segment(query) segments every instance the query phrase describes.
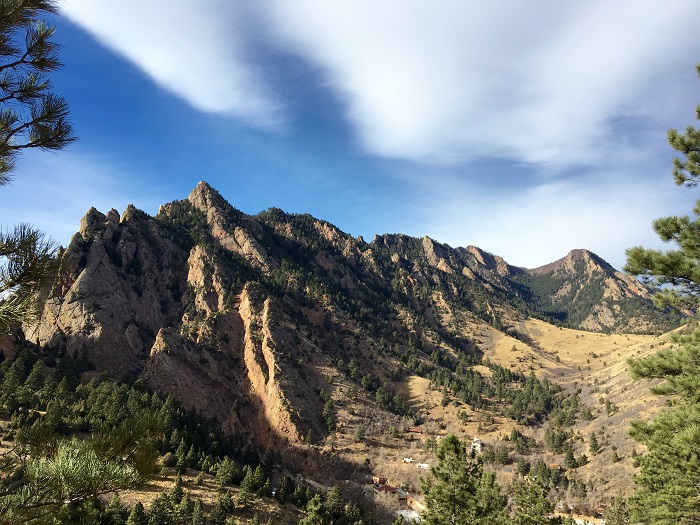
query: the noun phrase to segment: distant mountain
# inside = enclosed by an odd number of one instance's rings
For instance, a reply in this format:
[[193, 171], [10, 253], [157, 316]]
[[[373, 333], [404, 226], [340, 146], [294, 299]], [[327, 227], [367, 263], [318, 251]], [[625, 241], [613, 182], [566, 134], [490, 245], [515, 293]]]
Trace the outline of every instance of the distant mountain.
[[533, 314], [545, 320], [569, 327], [593, 331], [624, 333], [659, 333], [669, 330], [678, 324], [683, 316], [678, 312], [670, 310], [661, 311], [652, 305], [650, 290], [635, 279], [617, 271], [600, 257], [586, 250], [578, 249], [572, 251], [565, 257], [553, 263], [534, 269], [511, 273], [511, 281], [520, 287], [521, 296], [528, 304]]
[[187, 199], [163, 205], [154, 218], [130, 205], [121, 216], [113, 209], [105, 215], [91, 208], [63, 253], [58, 277], [48, 294], [40, 322], [25, 329], [30, 340], [72, 355], [84, 355], [113, 377], [137, 379], [220, 421], [225, 431], [245, 431], [262, 444], [295, 445], [309, 436], [326, 436], [333, 416], [322, 393], [333, 389], [333, 378], [344, 377], [383, 414], [406, 414], [406, 407], [392, 389], [411, 373], [447, 385], [466, 402], [481, 403], [473, 392], [471, 365], [478, 364], [482, 354], [479, 334], [494, 328], [517, 338], [517, 321], [534, 316], [589, 330], [659, 332], [675, 326], [681, 317], [654, 309], [647, 289], [587, 251], [576, 250], [557, 262], [535, 270], [519, 269], [476, 247], [453, 248], [426, 237], [420, 239], [398, 234], [376, 236], [370, 243], [348, 235], [327, 222], [308, 215], [289, 214], [273, 208], [252, 217], [235, 209], [207, 184], [200, 182]]

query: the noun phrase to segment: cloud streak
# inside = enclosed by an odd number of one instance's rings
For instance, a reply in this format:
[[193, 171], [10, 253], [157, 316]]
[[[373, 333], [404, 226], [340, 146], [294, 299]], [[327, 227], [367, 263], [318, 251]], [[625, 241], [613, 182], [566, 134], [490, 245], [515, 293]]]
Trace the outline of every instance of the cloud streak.
[[330, 85], [344, 97], [353, 123], [365, 148], [376, 155], [430, 162], [457, 162], [480, 156], [507, 157], [525, 162], [568, 165], [592, 161], [609, 138], [608, 118], [615, 116], [645, 115], [645, 108], [634, 103], [649, 85], [651, 71], [666, 71], [671, 64], [683, 63], [690, 69], [700, 38], [692, 26], [700, 12], [700, 5], [687, 1], [671, 1], [661, 9], [654, 2], [604, 2], [566, 3], [543, 0], [522, 3], [504, 2], [445, 2], [438, 8], [424, 2], [397, 0], [382, 2], [381, 6], [367, 0], [344, 2], [274, 0], [268, 3], [268, 16], [276, 38], [322, 68]]
[[[700, 4], [695, 0], [634, 0], [570, 2], [551, 0], [469, 2], [446, 0], [438, 6], [417, 0], [294, 0], [229, 1], [225, 0], [99, 0], [65, 0], [61, 12], [156, 83], [201, 112], [232, 118], [237, 135], [224, 140], [207, 134], [208, 156], [192, 170], [225, 192], [216, 179], [221, 166], [254, 166], [257, 171], [217, 177], [224, 185], [229, 177], [239, 196], [245, 184], [251, 196], [280, 173], [285, 176], [283, 202], [273, 204], [304, 211], [316, 200], [342, 210], [347, 230], [369, 222], [416, 235], [426, 234], [452, 245], [475, 244], [521, 266], [536, 266], [560, 257], [572, 248], [583, 247], [596, 251], [618, 267], [624, 263], [624, 248], [635, 243], [659, 246], [649, 224], [654, 217], [691, 209], [691, 194], [679, 195], [668, 174], [671, 151], [664, 146], [665, 129], [691, 124], [698, 86], [692, 65], [698, 60]], [[82, 174], [90, 171], [98, 154], [88, 159], [73, 158]], [[162, 154], [175, 146], [167, 134], [155, 138]], [[338, 184], [332, 192], [322, 183], [299, 184], [300, 179], [313, 177]], [[201, 133], [232, 129], [225, 120], [214, 130], [204, 118]], [[268, 131], [246, 142], [247, 129], [237, 123]], [[332, 101], [333, 114], [314, 120], [313, 115], [330, 110], [318, 101]], [[105, 187], [123, 165], [103, 172]], [[117, 143], [113, 151], [99, 152], [113, 161], [122, 151]], [[153, 199], [164, 203], [170, 196], [159, 194]], [[348, 128], [356, 144], [346, 144]], [[105, 201], [100, 193], [90, 205]], [[164, 164], [155, 157], [147, 166]]]
[[378, 5], [374, 1], [262, 0], [253, 4], [220, 0], [152, 0], [146, 3], [133, 0], [68, 0], [62, 12], [140, 68], [156, 82], [202, 111], [233, 116], [254, 126], [272, 129], [294, 119], [284, 101], [294, 96], [273, 64], [263, 67], [257, 54], [262, 40], [267, 53], [295, 54], [322, 72], [325, 85], [344, 101], [347, 116], [363, 149], [371, 155], [430, 163], [457, 164], [481, 157], [504, 157], [520, 162], [547, 165], [549, 169], [602, 161], [612, 137], [611, 119], [649, 117], [648, 106], [669, 108], [666, 101], [680, 95], [669, 90], [669, 74], [681, 65], [690, 71], [700, 39], [693, 22], [700, 16], [700, 4], [693, 0], [669, 0], [661, 9], [656, 2], [625, 0], [613, 3], [600, 0], [574, 3], [549, 0], [476, 2], [447, 1], [437, 6], [416, 0], [388, 0]]
[[238, 4], [217, 0], [204, 0], [197, 2], [186, 0], [150, 0], [146, 2], [135, 0], [69, 0], [61, 5], [62, 14], [89, 31], [94, 37], [133, 63], [162, 87], [180, 97], [200, 111], [236, 117], [256, 127], [275, 129], [284, 124], [280, 107], [268, 88], [264, 76], [250, 59], [244, 38], [249, 13]]

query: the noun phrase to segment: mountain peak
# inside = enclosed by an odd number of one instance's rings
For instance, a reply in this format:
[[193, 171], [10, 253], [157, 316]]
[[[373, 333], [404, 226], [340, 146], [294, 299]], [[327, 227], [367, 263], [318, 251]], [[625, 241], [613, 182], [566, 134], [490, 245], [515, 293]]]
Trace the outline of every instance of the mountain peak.
[[577, 273], [582, 264], [587, 274], [597, 271], [607, 274], [615, 274], [616, 270], [606, 261], [591, 251], [584, 249], [573, 249], [564, 257], [546, 265], [528, 270], [527, 273], [534, 275], [540, 275], [563, 272], [571, 274]]
[[204, 181], [199, 181], [188, 197], [188, 201], [194, 206], [202, 211], [205, 211], [210, 208], [215, 207], [220, 207], [226, 202], [220, 194], [214, 188]]
[[[617, 271], [601, 257], [585, 249], [574, 249], [564, 257], [552, 263], [533, 269], [527, 270], [523, 275], [515, 277], [516, 281], [526, 286], [531, 294], [529, 298], [547, 317], [569, 325], [589, 330], [600, 331], [622, 330], [631, 332], [648, 331], [654, 322], [648, 314], [652, 313], [650, 291], [634, 279]], [[592, 308], [582, 308], [582, 304], [592, 306]]]

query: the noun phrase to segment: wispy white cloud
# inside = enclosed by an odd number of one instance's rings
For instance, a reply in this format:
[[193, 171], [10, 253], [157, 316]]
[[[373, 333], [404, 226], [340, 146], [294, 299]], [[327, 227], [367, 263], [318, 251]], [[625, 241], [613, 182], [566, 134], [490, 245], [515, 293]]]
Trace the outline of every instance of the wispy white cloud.
[[[663, 147], [663, 130], [691, 123], [698, 85], [692, 66], [698, 60], [700, 4], [697, 0], [634, 0], [571, 2], [549, 0], [470, 2], [447, 0], [438, 5], [416, 0], [262, 0], [251, 2], [168, 0], [65, 0], [62, 13], [138, 67], [154, 81], [201, 111], [231, 116], [257, 127], [275, 129], [295, 119], [286, 100], [295, 97], [274, 65], [292, 54], [314, 67], [327, 88], [344, 103], [346, 118], [363, 150], [372, 156], [412, 161], [397, 163], [385, 171], [423, 171], [419, 178], [403, 173], [391, 181], [414, 199], [415, 214], [375, 210], [376, 221], [406, 217], [402, 232], [429, 235], [454, 245], [474, 244], [505, 257], [510, 263], [529, 267], [547, 263], [580, 246], [594, 250], [618, 267], [622, 265], [624, 248], [633, 244], [658, 245], [649, 225], [653, 217], [688, 210], [693, 196], [674, 187], [667, 172], [649, 173], [649, 161], [671, 153]], [[516, 191], [477, 182], [487, 176], [469, 168], [469, 162], [483, 156], [530, 168]], [[61, 198], [80, 209], [116, 201], [104, 191], [79, 198], [67, 191]], [[87, 175], [102, 163], [76, 158], [77, 172]], [[156, 203], [183, 197], [154, 191]], [[340, 203], [342, 194], [356, 210], [346, 187], [332, 195]], [[310, 190], [303, 196], [289, 196], [301, 203], [318, 196]], [[66, 206], [60, 205], [47, 221], [59, 220]], [[109, 187], [116, 173], [105, 173], [101, 187]], [[108, 207], [125, 205], [128, 199], [119, 199]], [[560, 177], [537, 177], [550, 170]], [[12, 208], [5, 208], [0, 219], [5, 220]], [[74, 232], [77, 218], [65, 228]], [[441, 164], [434, 176], [430, 164]], [[298, 82], [319, 80], [316, 75]]]
[[162, 87], [181, 97], [198, 110], [237, 117], [255, 126], [274, 129], [283, 124], [280, 108], [267, 86], [265, 79], [248, 54], [244, 38], [248, 15], [242, 4], [223, 0], [202, 0], [195, 2], [188, 0], [68, 0], [60, 5], [62, 14], [92, 33], [96, 38], [132, 62]]
[[475, 245], [505, 258], [510, 264], [532, 268], [557, 260], [573, 249], [586, 248], [602, 256], [618, 270], [625, 264], [625, 249], [635, 245], [668, 249], [658, 238], [651, 228], [652, 221], [661, 216], [690, 214], [696, 194], [673, 185], [670, 174], [665, 173], [654, 181], [646, 180], [640, 185], [638, 173], [613, 170], [592, 173], [585, 177], [545, 181], [516, 191], [493, 192], [473, 187], [468, 181], [452, 180], [426, 187], [426, 204], [417, 210], [418, 224], [424, 233], [453, 246]]
[[[680, 64], [691, 70], [700, 37], [693, 24], [700, 14], [700, 4], [689, 0], [674, 0], [665, 3], [626, 1], [558, 2], [552, 0], [476, 2], [443, 2], [438, 6], [419, 1], [391, 0], [379, 4], [369, 0], [330, 2], [323, 0], [272, 0], [267, 4], [274, 37], [324, 70], [329, 84], [343, 96], [363, 146], [376, 155], [425, 161], [452, 162], [479, 156], [505, 156], [526, 162], [568, 165], [598, 159], [610, 137], [608, 124], [611, 116], [646, 115], [644, 104], [653, 86], [654, 74], [663, 75]], [[660, 97], [670, 97], [668, 88]]]
[[609, 153], [608, 144], [613, 140], [611, 120], [622, 117], [646, 117], [668, 108], [687, 86], [670, 77], [682, 67], [691, 73], [700, 42], [694, 23], [700, 15], [700, 3], [694, 0], [644, 1], [637, 0], [570, 2], [550, 0], [473, 2], [447, 1], [438, 6], [417, 0], [337, 0], [263, 0], [253, 3], [218, 0], [149, 0], [66, 0], [62, 12], [139, 67], [155, 81], [202, 111], [232, 115], [256, 126], [275, 127], [288, 118], [283, 101], [293, 95], [271, 65], [260, 65], [257, 45], [297, 55], [322, 70], [327, 86], [345, 101], [348, 117], [364, 150], [376, 156], [453, 164], [484, 155], [555, 167], [596, 162]]

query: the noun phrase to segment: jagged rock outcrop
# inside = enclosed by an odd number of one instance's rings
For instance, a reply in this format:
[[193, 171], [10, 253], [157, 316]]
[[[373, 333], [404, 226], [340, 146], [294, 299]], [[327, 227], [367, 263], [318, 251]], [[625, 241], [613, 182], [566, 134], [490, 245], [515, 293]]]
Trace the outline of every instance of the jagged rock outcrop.
[[120, 217], [114, 209], [105, 216], [93, 208], [82, 218], [80, 231], [74, 235], [62, 256], [58, 278], [46, 301], [40, 322], [27, 330], [29, 338], [40, 344], [64, 348], [71, 354], [86, 353], [97, 366], [119, 377], [138, 374], [160, 328], [175, 325], [182, 312], [181, 296], [184, 290], [186, 254], [161, 234], [154, 219], [130, 206]]
[[223, 247], [233, 252], [240, 254], [253, 264], [265, 272], [277, 266], [277, 262], [268, 257], [265, 249], [261, 246], [256, 237], [262, 235], [262, 227], [258, 222], [233, 208], [210, 186], [205, 182], [199, 182], [195, 188], [188, 197], [188, 201], [205, 215], [212, 235]]
[[[200, 183], [187, 200], [205, 217], [210, 242], [194, 245], [189, 251], [171, 239], [167, 217], [174, 210], [169, 206], [161, 207], [161, 221], [129, 206], [121, 216], [113, 209], [105, 215], [93, 208], [82, 218], [80, 229], [62, 254], [59, 275], [46, 301], [40, 321], [26, 328], [27, 336], [34, 342], [63, 349], [71, 355], [86, 355], [98, 368], [117, 378], [142, 376], [147, 383], [157, 390], [168, 394], [201, 413], [219, 419], [227, 431], [247, 430], [266, 441], [300, 441], [302, 419], [286, 398], [285, 387], [291, 383], [281, 380], [275, 355], [275, 334], [280, 331], [269, 322], [272, 308], [264, 298], [267, 292], [258, 290], [264, 299], [251, 301], [253, 285], [237, 286], [216, 249], [239, 255], [255, 267], [266, 272], [278, 265], [267, 254], [253, 234], [262, 235], [262, 225], [252, 218], [235, 211], [208, 185]], [[310, 395], [308, 389], [296, 389], [296, 396]], [[303, 385], [313, 388], [313, 383], [298, 382]]]
[[577, 249], [572, 251], [563, 258], [548, 265], [527, 271], [530, 275], [552, 277], [562, 279], [563, 285], [555, 295], [560, 299], [576, 292], [575, 288], [572, 284], [572, 280], [577, 280], [579, 284], [578, 289], [581, 290], [587, 286], [592, 279], [603, 279], [603, 297], [618, 300], [628, 298], [640, 298], [646, 300], [651, 299], [651, 292], [635, 279], [616, 270], [604, 260], [589, 251], [581, 249]]

